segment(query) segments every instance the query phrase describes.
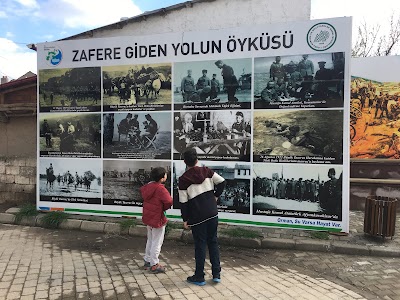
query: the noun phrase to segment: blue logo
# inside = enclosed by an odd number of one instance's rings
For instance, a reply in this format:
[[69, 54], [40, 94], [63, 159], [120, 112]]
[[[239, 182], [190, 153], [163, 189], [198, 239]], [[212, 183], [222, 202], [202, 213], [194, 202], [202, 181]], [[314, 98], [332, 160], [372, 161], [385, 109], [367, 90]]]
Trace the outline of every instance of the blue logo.
[[53, 47], [46, 49], [47, 51], [46, 60], [50, 66], [56, 66], [60, 64], [62, 60], [62, 53], [61, 49]]

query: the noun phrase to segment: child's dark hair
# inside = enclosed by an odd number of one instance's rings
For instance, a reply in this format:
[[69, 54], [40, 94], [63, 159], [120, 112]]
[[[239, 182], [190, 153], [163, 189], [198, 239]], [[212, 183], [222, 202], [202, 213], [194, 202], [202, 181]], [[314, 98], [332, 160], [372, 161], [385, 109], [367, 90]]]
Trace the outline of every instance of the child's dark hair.
[[183, 155], [185, 164], [190, 167], [196, 166], [195, 165], [196, 163], [198, 158], [197, 157], [197, 153], [195, 149], [194, 148], [190, 148], [185, 151]]
[[166, 172], [166, 170], [162, 167], [157, 167], [153, 169], [152, 168], [150, 175], [150, 179], [153, 181], [157, 182], [165, 176]]

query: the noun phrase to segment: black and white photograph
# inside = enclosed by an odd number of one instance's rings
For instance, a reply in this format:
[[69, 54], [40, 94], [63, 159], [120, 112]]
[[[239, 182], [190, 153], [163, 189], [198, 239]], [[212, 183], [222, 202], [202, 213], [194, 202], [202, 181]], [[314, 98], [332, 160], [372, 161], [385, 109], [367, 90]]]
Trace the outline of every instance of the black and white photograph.
[[303, 165], [300, 169], [298, 165], [264, 164], [255, 163], [253, 167], [253, 215], [261, 215], [304, 218], [338, 221], [342, 220], [342, 184], [343, 170], [341, 165]]
[[343, 110], [266, 110], [254, 112], [253, 158], [254, 162], [300, 163], [317, 164], [341, 164], [343, 160]]
[[194, 148], [198, 154], [199, 159], [208, 160], [233, 161], [250, 161], [251, 131], [251, 111], [227, 111], [211, 111], [207, 112], [199, 111], [174, 112], [174, 150], [173, 159], [178, 160], [184, 159], [181, 157], [187, 148]]
[[259, 109], [267, 108], [269, 109], [292, 108], [312, 108], [343, 107], [344, 99], [344, 81], [345, 57], [343, 52], [337, 52], [335, 53], [328, 53], [310, 54], [287, 56], [279, 56], [259, 58], [255, 58], [254, 65], [254, 108]]
[[171, 159], [171, 112], [126, 112], [124, 113], [108, 113], [103, 115], [104, 133], [104, 143], [103, 158], [140, 159]]
[[153, 168], [160, 167], [166, 168], [167, 178], [165, 185], [168, 191], [171, 191], [171, 161], [137, 161], [109, 160], [105, 160], [103, 164], [103, 205], [128, 206], [143, 206], [143, 200], [140, 193], [140, 188], [151, 181], [150, 178], [150, 173]]
[[57, 114], [49, 113], [39, 115], [39, 125], [40, 135], [39, 139], [40, 151], [40, 156], [45, 157], [59, 157], [82, 158], [100, 158], [101, 152], [101, 115], [97, 113], [59, 113]]
[[[199, 165], [208, 167], [221, 176], [226, 180], [226, 186], [222, 194], [218, 199], [217, 204], [219, 212], [233, 213], [250, 214], [250, 198], [251, 165], [249, 164], [230, 162], [200, 161]], [[186, 164], [182, 161], [173, 161], [173, 209], [180, 209], [178, 189], [178, 183], [179, 177], [186, 171]]]
[[87, 112], [91, 111], [96, 112], [101, 111], [101, 67], [88, 67], [86, 68], [81, 68], [49, 69], [39, 70], [39, 98], [40, 112]]
[[174, 107], [176, 110], [221, 109], [251, 109], [252, 61], [248, 59], [233, 59], [206, 61], [202, 61], [179, 63], [174, 64]]
[[171, 88], [171, 64], [165, 63], [163, 64], [149, 64], [118, 66], [113, 66], [103, 67], [103, 99], [104, 111], [141, 111], [164, 110], [171, 110], [172, 97]]
[[58, 202], [80, 204], [101, 204], [101, 188], [102, 184], [101, 171], [101, 160], [93, 159], [63, 159], [41, 158], [39, 168], [39, 177], [40, 201]]

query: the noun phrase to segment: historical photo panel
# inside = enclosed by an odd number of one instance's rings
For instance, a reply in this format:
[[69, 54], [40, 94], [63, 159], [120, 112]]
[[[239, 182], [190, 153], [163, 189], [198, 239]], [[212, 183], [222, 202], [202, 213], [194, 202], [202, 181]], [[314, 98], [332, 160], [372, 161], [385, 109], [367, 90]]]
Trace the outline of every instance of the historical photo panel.
[[165, 184], [165, 186], [169, 192], [171, 189], [171, 161], [137, 161], [109, 160], [105, 160], [103, 166], [103, 205], [126, 206], [143, 206], [143, 200], [140, 193], [140, 188], [144, 185], [151, 181], [150, 177], [150, 173], [153, 168], [162, 167], [167, 171], [167, 176], [168, 178]]
[[254, 111], [253, 157], [253, 162], [294, 163], [321, 164], [341, 164], [343, 161], [343, 110], [264, 110], [264, 111]]
[[137, 65], [115, 66], [103, 67], [103, 103], [105, 111], [135, 111], [170, 110], [172, 101], [171, 86], [171, 64], [166, 63], [162, 64], [145, 64]]
[[123, 112], [119, 113], [107, 113], [103, 115], [104, 133], [103, 137], [104, 143], [104, 149], [103, 154], [104, 158], [148, 159], [171, 159], [171, 112]]
[[291, 108], [314, 108], [343, 107], [344, 99], [344, 78], [345, 56], [344, 52], [338, 52], [334, 53], [325, 53], [284, 56], [279, 56], [260, 58], [255, 58], [254, 63], [254, 108], [259, 109], [266, 108], [270, 109]]
[[47, 113], [39, 115], [40, 134], [39, 138], [40, 156], [45, 157], [59, 157], [82, 158], [86, 157], [93, 158], [99, 158], [101, 154], [101, 115], [97, 113]]
[[191, 148], [195, 148], [198, 154], [199, 159], [208, 160], [231, 161], [250, 161], [251, 133], [251, 111], [239, 111], [235, 110], [229, 111], [221, 110], [223, 111], [211, 111], [207, 112], [199, 111], [174, 112], [174, 151], [173, 158], [179, 160], [183, 159], [182, 156], [186, 149]]
[[[218, 210], [220, 212], [246, 214], [250, 214], [250, 198], [251, 165], [247, 163], [225, 162], [207, 161], [200, 161], [199, 165], [208, 167], [226, 179], [226, 187], [217, 202]], [[180, 209], [178, 190], [178, 183], [179, 177], [186, 171], [186, 164], [182, 161], [173, 161], [173, 208]]]
[[253, 215], [259, 215], [289, 217], [298, 218], [320, 219], [325, 220], [338, 221], [342, 221], [342, 184], [343, 170], [341, 165], [303, 165], [300, 169], [298, 165], [278, 164], [264, 164], [256, 163], [253, 167]]
[[101, 67], [87, 67], [85, 68], [49, 69], [39, 70], [39, 98], [40, 112], [74, 112], [101, 111]]
[[[385, 79], [393, 79], [387, 73], [383, 74], [377, 73], [372, 75], [374, 80], [355, 76], [352, 78], [351, 93], [350, 116], [350, 137], [351, 141], [350, 154], [350, 158], [363, 159], [400, 159], [400, 76], [397, 75], [398, 82], [385, 81]], [[389, 64], [386, 64], [387, 68], [391, 68]]]
[[39, 169], [39, 179], [40, 201], [58, 202], [78, 204], [101, 204], [101, 188], [102, 184], [101, 171], [101, 160], [97, 159], [73, 159], [51, 158], [40, 158]]
[[233, 59], [176, 63], [174, 65], [174, 107], [176, 110], [223, 109], [251, 108], [252, 66], [252, 60], [248, 58], [244, 59]]

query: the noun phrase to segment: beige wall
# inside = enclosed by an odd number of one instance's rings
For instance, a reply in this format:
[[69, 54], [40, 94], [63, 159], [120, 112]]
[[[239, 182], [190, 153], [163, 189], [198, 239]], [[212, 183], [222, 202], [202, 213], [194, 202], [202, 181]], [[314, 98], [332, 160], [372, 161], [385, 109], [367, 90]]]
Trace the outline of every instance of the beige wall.
[[0, 203], [9, 202], [13, 202], [17, 204], [29, 201], [34, 202], [36, 198], [36, 158], [15, 158], [7, 157], [9, 158], [0, 157]]
[[31, 117], [10, 117], [9, 122], [7, 123], [0, 122], [0, 158], [9, 157], [25, 157], [36, 158], [36, 135], [36, 115]]
[[200, 31], [263, 24], [268, 24], [281, 22], [302, 21], [310, 19], [311, 5], [311, 0], [216, 0], [194, 3], [192, 7], [184, 7], [171, 11], [167, 11], [166, 14], [157, 14], [145, 17], [141, 21], [124, 23], [122, 22], [117, 25], [113, 29], [109, 27], [92, 31], [90, 36], [80, 36], [67, 39], [98, 38], [121, 36], [128, 36], [158, 34], [178, 32]]

